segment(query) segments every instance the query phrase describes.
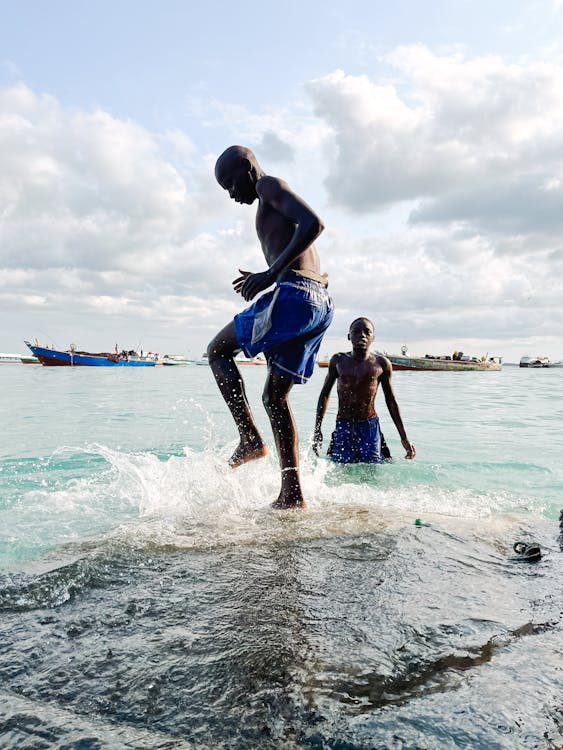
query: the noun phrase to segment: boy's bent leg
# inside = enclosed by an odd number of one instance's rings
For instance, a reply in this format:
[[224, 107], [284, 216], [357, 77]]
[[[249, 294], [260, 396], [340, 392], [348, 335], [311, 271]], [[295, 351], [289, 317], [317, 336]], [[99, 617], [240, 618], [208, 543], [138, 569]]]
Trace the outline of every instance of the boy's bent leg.
[[233, 320], [223, 328], [210, 343], [207, 350], [208, 360], [221, 393], [232, 414], [240, 436], [240, 443], [228, 462], [234, 468], [244, 463], [266, 455], [267, 450], [254, 421], [246, 395], [244, 384], [239, 371], [234, 361], [234, 357], [240, 349], [235, 333]]
[[263, 402], [269, 417], [278, 453], [281, 471], [281, 490], [278, 498], [272, 506], [279, 508], [306, 507], [300, 484], [298, 450], [298, 436], [293, 416], [288, 401], [288, 396], [293, 384], [292, 379], [276, 370], [270, 370], [267, 379], [263, 395]]

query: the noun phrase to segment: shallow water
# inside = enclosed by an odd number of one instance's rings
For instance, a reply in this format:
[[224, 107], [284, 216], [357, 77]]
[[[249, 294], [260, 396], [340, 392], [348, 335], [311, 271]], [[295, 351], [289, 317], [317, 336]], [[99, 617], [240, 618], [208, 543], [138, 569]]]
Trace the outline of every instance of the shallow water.
[[[0, 748], [326, 748], [342, 750], [377, 748], [555, 748], [563, 746], [562, 559], [557, 518], [563, 503], [561, 371], [506, 368], [500, 373], [395, 373], [395, 389], [418, 459], [407, 462], [382, 399], [378, 409], [395, 462], [384, 466], [334, 467], [308, 450], [316, 400], [325, 372], [318, 370], [310, 384], [293, 388], [292, 397], [302, 440], [302, 470], [309, 512], [270, 511], [280, 483], [274, 455], [232, 471], [224, 463], [235, 443], [235, 431], [206, 366], [129, 371], [3, 366], [0, 371], [3, 429], [0, 439]], [[245, 368], [249, 396], [270, 444], [270, 434], [260, 401], [264, 369]], [[543, 559], [535, 564], [516, 562], [511, 544], [520, 539], [541, 543]], [[332, 401], [323, 432], [330, 435], [336, 405]], [[431, 525], [417, 528], [415, 517]]]

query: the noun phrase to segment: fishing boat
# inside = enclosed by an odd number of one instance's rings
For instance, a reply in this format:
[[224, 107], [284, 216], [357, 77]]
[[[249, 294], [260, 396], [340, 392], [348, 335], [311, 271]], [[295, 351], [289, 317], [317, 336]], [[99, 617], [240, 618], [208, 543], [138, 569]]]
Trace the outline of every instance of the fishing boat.
[[551, 366], [551, 363], [548, 357], [544, 356], [540, 356], [532, 357], [528, 355], [524, 355], [520, 361], [519, 366], [523, 368], [546, 368]]
[[77, 350], [73, 344], [68, 350], [57, 350], [52, 348], [44, 347], [25, 341], [25, 343], [33, 354], [43, 366], [156, 366], [157, 358], [142, 357], [133, 351], [116, 353], [94, 353]]
[[391, 362], [394, 370], [433, 371], [447, 371], [451, 372], [470, 371], [500, 371], [502, 367], [502, 357], [495, 357], [484, 356], [480, 358], [474, 357], [469, 357], [461, 352], [454, 352], [453, 356], [443, 355], [438, 356], [425, 354], [427, 355], [419, 357], [407, 356], [407, 346], [402, 346], [400, 355], [394, 355], [383, 353]]

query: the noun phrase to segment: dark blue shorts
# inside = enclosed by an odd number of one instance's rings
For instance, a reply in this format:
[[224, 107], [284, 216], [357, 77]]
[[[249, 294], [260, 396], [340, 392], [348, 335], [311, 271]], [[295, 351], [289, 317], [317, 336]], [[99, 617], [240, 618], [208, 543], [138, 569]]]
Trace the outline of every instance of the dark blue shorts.
[[335, 430], [332, 435], [331, 443], [328, 450], [328, 454], [332, 461], [339, 463], [382, 463], [391, 457], [387, 448], [380, 429], [379, 418], [375, 416], [365, 420], [350, 421], [337, 418]]
[[235, 332], [239, 344], [246, 357], [253, 357], [263, 351], [270, 368], [275, 369], [289, 376], [296, 383], [305, 383], [312, 374], [317, 354], [324, 334], [332, 321], [334, 313], [332, 300], [325, 286], [315, 281], [295, 275], [290, 275], [278, 283], [274, 289], [262, 295], [257, 301], [234, 318]]

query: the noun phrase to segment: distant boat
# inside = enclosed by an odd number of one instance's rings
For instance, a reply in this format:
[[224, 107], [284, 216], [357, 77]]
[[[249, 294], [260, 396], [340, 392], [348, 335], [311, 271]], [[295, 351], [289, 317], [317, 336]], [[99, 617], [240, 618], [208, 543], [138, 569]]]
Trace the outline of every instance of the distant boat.
[[38, 358], [32, 355], [22, 355], [21, 358], [21, 363], [24, 364], [40, 364], [40, 362]]
[[135, 352], [107, 353], [95, 353], [79, 351], [72, 347], [64, 351], [33, 345], [29, 341], [24, 342], [42, 365], [51, 366], [156, 366], [156, 358], [142, 357]]
[[207, 352], [204, 352], [201, 358], [193, 361], [193, 364], [198, 365], [203, 365], [208, 366], [209, 364]]
[[236, 365], [248, 365], [253, 366], [267, 365], [266, 359], [263, 353], [258, 353], [254, 358], [248, 358], [241, 352], [235, 359]]
[[444, 355], [438, 356], [428, 354], [423, 357], [412, 357], [407, 355], [407, 346], [402, 346], [401, 355], [384, 354], [391, 362], [394, 370], [435, 371], [447, 371], [451, 372], [468, 371], [500, 371], [502, 367], [502, 357], [469, 357], [461, 352], [454, 352], [453, 356]]
[[0, 353], [0, 364], [22, 364], [22, 355], [18, 354], [4, 353]]
[[329, 364], [330, 358], [328, 354], [325, 354], [322, 359], [317, 360], [317, 366], [321, 368], [328, 368]]
[[183, 355], [170, 355], [166, 354], [161, 360], [161, 364], [165, 366], [184, 366], [194, 363]]
[[550, 367], [555, 368], [563, 368], [563, 360], [557, 360], [559, 361], [551, 362]]
[[528, 355], [524, 355], [520, 361], [519, 366], [523, 368], [546, 368], [552, 366], [552, 364], [547, 356], [541, 356], [531, 357]]

